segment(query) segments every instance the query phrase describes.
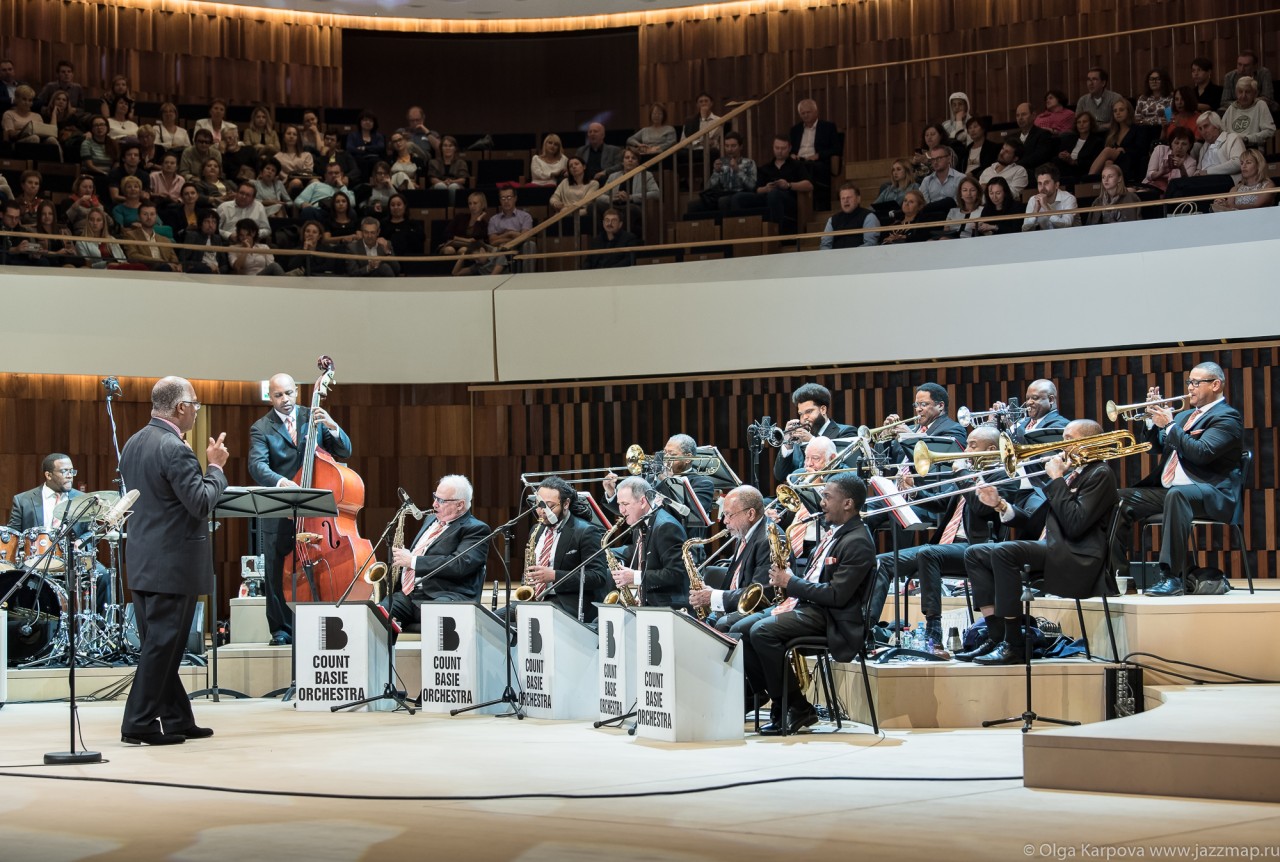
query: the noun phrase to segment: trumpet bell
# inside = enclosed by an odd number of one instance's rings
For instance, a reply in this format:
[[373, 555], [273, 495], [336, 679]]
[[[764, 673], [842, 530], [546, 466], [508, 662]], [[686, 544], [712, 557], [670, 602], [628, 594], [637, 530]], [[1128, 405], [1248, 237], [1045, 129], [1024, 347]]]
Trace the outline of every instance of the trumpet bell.
[[1121, 412], [1119, 407], [1114, 400], [1108, 400], [1105, 405], [1105, 413], [1110, 421], [1117, 421]]
[[962, 406], [958, 408], [956, 415], [956, 421], [961, 425], [965, 427], [970, 427], [972, 423], [972, 419], [971, 412], [967, 406]]

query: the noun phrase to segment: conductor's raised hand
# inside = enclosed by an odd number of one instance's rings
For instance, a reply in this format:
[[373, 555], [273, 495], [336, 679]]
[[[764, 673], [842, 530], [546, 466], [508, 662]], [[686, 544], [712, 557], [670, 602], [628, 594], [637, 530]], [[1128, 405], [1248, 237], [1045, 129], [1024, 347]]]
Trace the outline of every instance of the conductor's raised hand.
[[221, 432], [217, 438], [209, 438], [206, 451], [207, 460], [210, 465], [221, 468], [225, 465], [229, 458], [229, 452], [224, 442], [226, 436], [226, 432]]

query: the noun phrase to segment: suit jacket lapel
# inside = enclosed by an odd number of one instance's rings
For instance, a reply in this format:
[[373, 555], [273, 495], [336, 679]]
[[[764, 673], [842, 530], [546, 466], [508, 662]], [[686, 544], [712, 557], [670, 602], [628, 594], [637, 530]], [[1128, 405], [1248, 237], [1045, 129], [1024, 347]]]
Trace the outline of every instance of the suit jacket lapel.
[[[277, 411], [273, 409], [272, 414], [276, 428], [286, 442], [295, 448], [299, 448], [298, 443], [291, 439], [288, 428], [286, 424]], [[293, 414], [300, 441], [304, 431], [298, 419], [298, 411], [296, 405], [293, 409]]]

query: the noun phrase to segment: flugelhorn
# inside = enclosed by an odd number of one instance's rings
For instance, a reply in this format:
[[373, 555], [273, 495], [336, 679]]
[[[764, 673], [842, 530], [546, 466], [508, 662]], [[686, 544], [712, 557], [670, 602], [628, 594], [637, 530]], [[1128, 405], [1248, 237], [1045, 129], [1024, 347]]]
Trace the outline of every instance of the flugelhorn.
[[919, 440], [913, 450], [913, 464], [918, 475], [924, 475], [928, 473], [933, 465], [963, 460], [967, 460], [976, 468], [981, 468], [1000, 461], [1000, 454], [998, 450], [973, 451], [965, 451], [954, 453], [942, 453], [929, 449], [925, 440]]
[[1149, 401], [1135, 404], [1119, 405], [1110, 400], [1106, 402], [1105, 411], [1109, 420], [1137, 421], [1145, 418], [1146, 410], [1151, 407], [1168, 407], [1175, 412], [1184, 409], [1187, 398], [1186, 394], [1168, 398]]

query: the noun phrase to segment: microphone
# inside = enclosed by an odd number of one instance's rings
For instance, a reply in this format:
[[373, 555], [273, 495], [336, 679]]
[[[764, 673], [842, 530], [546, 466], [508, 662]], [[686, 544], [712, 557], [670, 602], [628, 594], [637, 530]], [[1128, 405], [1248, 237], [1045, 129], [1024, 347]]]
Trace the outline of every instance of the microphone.
[[667, 496], [655, 491], [654, 494], [654, 505], [668, 507], [682, 518], [687, 518], [690, 513], [689, 507], [683, 504], [678, 502]]
[[544, 519], [549, 526], [555, 526], [558, 522], [559, 518], [551, 509], [546, 501], [538, 499], [534, 506], [542, 510]]
[[402, 504], [409, 507], [416, 520], [423, 520], [427, 510], [423, 510], [416, 506], [404, 488], [400, 487], [397, 490], [398, 496]]
[[19, 630], [22, 637], [27, 637], [31, 635], [33, 631], [33, 626], [29, 623], [23, 623]]
[[100, 382], [108, 394], [118, 394], [121, 392], [121, 388], [118, 379], [112, 375], [101, 380]]
[[110, 529], [117, 529], [140, 496], [140, 492], [136, 489], [127, 492], [103, 515], [94, 519], [97, 523]]

